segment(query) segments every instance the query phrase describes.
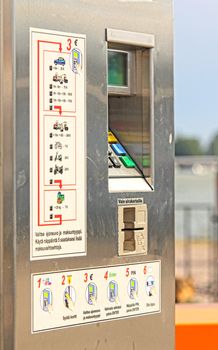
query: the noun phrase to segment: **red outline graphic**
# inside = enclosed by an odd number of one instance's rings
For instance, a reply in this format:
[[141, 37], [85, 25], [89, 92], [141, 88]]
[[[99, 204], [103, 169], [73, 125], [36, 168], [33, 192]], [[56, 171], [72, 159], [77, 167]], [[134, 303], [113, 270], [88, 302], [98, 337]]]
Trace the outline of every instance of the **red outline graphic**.
[[59, 111], [60, 117], [62, 113], [62, 106], [59, 106], [55, 105], [54, 107], [54, 111], [55, 109]]
[[[54, 109], [51, 110], [45, 109], [44, 100], [43, 103], [43, 111], [46, 112], [55, 112], [55, 110], [58, 110], [60, 115], [62, 114], [62, 112], [68, 113], [72, 113], [71, 114], [76, 112], [76, 75], [73, 75], [74, 79], [74, 92], [72, 86], [72, 98], [73, 98], [75, 102], [75, 106], [74, 110], [68, 110], [70, 111], [62, 110], [62, 106], [56, 105], [55, 107], [54, 105]], [[43, 97], [45, 94], [45, 78], [44, 80], [45, 74], [44, 70], [45, 68], [45, 52], [51, 52], [55, 53], [58, 51], [47, 50], [43, 50]], [[70, 52], [61, 52], [64, 54], [70, 55]]]
[[56, 184], [59, 184], [59, 188], [62, 189], [62, 180], [54, 180], [55, 185]]
[[48, 192], [59, 192], [59, 190], [52, 189], [50, 190], [44, 190], [44, 221], [45, 223], [50, 222], [55, 223], [55, 225], [60, 225], [64, 222], [72, 221], [76, 221], [77, 219], [77, 210], [76, 212], [77, 204], [77, 193], [76, 189], [62, 189], [62, 192], [71, 191], [71, 192], [75, 192], [75, 203], [74, 201], [75, 209], [75, 214], [72, 219], [65, 219], [65, 220], [62, 218], [63, 216], [64, 215], [60, 214], [53, 216], [60, 219], [57, 221], [52, 219], [50, 220], [46, 220], [45, 217], [45, 193]]
[[[47, 41], [41, 40], [37, 40], [37, 97], [37, 126], [38, 130], [37, 135], [37, 150], [38, 154], [37, 159], [38, 165], [38, 169], [37, 173], [38, 177], [38, 191], [37, 189], [38, 197], [38, 226], [53, 226], [62, 225], [62, 221], [73, 221], [77, 220], [77, 193], [76, 189], [63, 189], [63, 186], [72, 186], [70, 185], [64, 184], [62, 180], [54, 180], [57, 185], [57, 189], [47, 190], [43, 190], [44, 194], [47, 191], [58, 191], [61, 187], [62, 191], [75, 191], [75, 219], [69, 220], [63, 220], [62, 214], [58, 215], [55, 215], [55, 219], [60, 219], [56, 222], [51, 222], [46, 224], [41, 222], [40, 213], [40, 187], [41, 183], [40, 176], [40, 164], [41, 160], [40, 147], [40, 118], [44, 117], [43, 113], [41, 115], [40, 106], [41, 108], [40, 101], [40, 82], [41, 84], [40, 72], [41, 66], [40, 61], [40, 57], [41, 53], [40, 49], [43, 50], [42, 54], [44, 59], [44, 50], [40, 48], [40, 44], [43, 43], [50, 44], [59, 45], [59, 51], [51, 51], [61, 53], [62, 51], [62, 43], [58, 42]], [[62, 118], [64, 111], [62, 110], [62, 106], [57, 105], [56, 108], [58, 112], [57, 116], [55, 115], [56, 118], [61, 116]], [[75, 109], [76, 107], [76, 76], [75, 78]], [[44, 83], [44, 61], [43, 62], [43, 85]], [[75, 126], [76, 128], [76, 117], [72, 117], [75, 118]], [[75, 132], [75, 143], [76, 141], [76, 130]], [[76, 144], [75, 146], [75, 157], [76, 155]], [[71, 113], [73, 112], [67, 111], [65, 113]], [[56, 111], [48, 111], [53, 113]], [[75, 174], [75, 181], [76, 179], [76, 172]], [[43, 111], [43, 105], [41, 110]], [[65, 118], [70, 116], [64, 116]], [[50, 185], [54, 187], [56, 185]], [[45, 204], [44, 207], [45, 210]], [[44, 146], [44, 141], [43, 144]], [[45, 194], [44, 197], [45, 199]]]
[[[63, 119], [66, 118], [70, 118], [74, 120], [75, 121], [75, 125], [74, 132], [72, 130], [72, 141], [74, 141], [74, 148], [75, 148], [74, 152], [71, 153], [71, 156], [74, 157], [75, 161], [74, 162], [74, 171], [73, 177], [75, 180], [75, 182], [70, 184], [68, 183], [64, 183], [64, 186], [76, 186], [77, 184], [76, 179], [76, 175], [77, 171], [76, 164], [77, 157], [76, 156], [76, 116], [74, 117], [68, 116], [64, 116]], [[50, 185], [51, 184], [46, 184], [46, 176], [45, 172], [46, 166], [45, 167], [47, 159], [46, 161], [45, 157], [45, 152], [43, 153], [43, 157], [44, 177], [43, 175], [44, 181], [44, 187], [52, 187], [56, 186], [54, 184]], [[43, 147], [45, 151], [45, 141], [46, 137], [45, 132], [46, 128], [45, 127], [45, 121], [47, 117], [49, 118], [53, 118], [57, 119], [59, 117], [55, 115], [53, 115], [47, 116], [49, 115], [44, 115], [44, 128], [43, 143]], [[62, 179], [62, 183], [63, 185], [63, 181]]]

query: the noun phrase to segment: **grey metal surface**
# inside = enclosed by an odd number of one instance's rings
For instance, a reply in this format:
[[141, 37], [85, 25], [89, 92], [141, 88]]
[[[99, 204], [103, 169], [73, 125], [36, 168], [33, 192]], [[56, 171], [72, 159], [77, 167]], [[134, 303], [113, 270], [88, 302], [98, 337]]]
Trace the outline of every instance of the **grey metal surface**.
[[[13, 1], [1, 0], [5, 7], [4, 35], [10, 44], [5, 44], [4, 60], [1, 60], [1, 75], [3, 70], [8, 85], [3, 94], [5, 99], [4, 105], [1, 109], [1, 124], [4, 136], [0, 146], [4, 143], [3, 153], [4, 161], [1, 172], [5, 179], [1, 185], [3, 208], [1, 212], [1, 271], [1, 335], [4, 331], [4, 339], [1, 343], [1, 350], [41, 349], [52, 350], [63, 348], [90, 350], [94, 349], [103, 350], [119, 349], [128, 350], [149, 348], [153, 350], [174, 350], [174, 229], [173, 208], [174, 202], [173, 185], [174, 181], [173, 168], [173, 145], [171, 141], [173, 133], [172, 32], [172, 9], [171, 0], [158, 0], [154, 2], [127, 2], [116, 0], [77, 0], [73, 1], [25, 0], [14, 0], [14, 17], [11, 13], [11, 5]], [[29, 249], [30, 226], [29, 221], [29, 27], [34, 27], [86, 34], [87, 38], [87, 93], [88, 195], [88, 253], [86, 257], [80, 257], [30, 262]], [[108, 129], [107, 116], [106, 42], [105, 35], [106, 27], [138, 32], [155, 34], [154, 69], [154, 127], [155, 191], [151, 193], [108, 194], [107, 133]], [[148, 261], [161, 258], [162, 264], [162, 312], [159, 314], [47, 332], [31, 335], [31, 306], [30, 273], [41, 272]], [[144, 256], [117, 257], [117, 198], [143, 197], [148, 206], [148, 255]], [[15, 146], [16, 174], [13, 173], [13, 133], [16, 133]], [[16, 203], [12, 186], [16, 181]], [[13, 46], [12, 33], [16, 44], [13, 57], [12, 50]], [[16, 82], [12, 85], [14, 76], [12, 72], [16, 69]], [[16, 114], [13, 120], [13, 105], [14, 101]], [[16, 101], [13, 95], [13, 88], [16, 88]], [[12, 224], [16, 219], [15, 231]], [[3, 86], [1, 78], [1, 99]], [[12, 63], [16, 57], [16, 65]]]
[[15, 340], [14, 335], [15, 309], [15, 296], [14, 259], [16, 250], [14, 243], [15, 222], [16, 218], [15, 207], [15, 198], [14, 185], [15, 179], [14, 156], [14, 95], [15, 83], [14, 74], [15, 70], [14, 61], [14, 44], [12, 15], [13, 11], [13, 2], [0, 0], [0, 5], [0, 194], [0, 285], [0, 349], [14, 349]]

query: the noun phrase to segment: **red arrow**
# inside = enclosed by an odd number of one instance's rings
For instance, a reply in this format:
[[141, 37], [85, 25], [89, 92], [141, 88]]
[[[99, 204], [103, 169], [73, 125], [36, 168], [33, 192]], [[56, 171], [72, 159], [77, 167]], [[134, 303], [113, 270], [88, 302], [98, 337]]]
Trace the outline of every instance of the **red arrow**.
[[55, 215], [54, 217], [58, 219], [60, 219], [60, 225], [62, 225], [62, 215]]
[[62, 43], [49, 41], [39, 40], [38, 39], [38, 43], [54, 44], [56, 45], [57, 43], [59, 46], [59, 52], [62, 52]]
[[60, 110], [59, 111], [60, 116], [62, 113], [62, 106], [54, 106], [54, 109]]
[[54, 180], [54, 183], [59, 184], [60, 190], [62, 187], [62, 180]]

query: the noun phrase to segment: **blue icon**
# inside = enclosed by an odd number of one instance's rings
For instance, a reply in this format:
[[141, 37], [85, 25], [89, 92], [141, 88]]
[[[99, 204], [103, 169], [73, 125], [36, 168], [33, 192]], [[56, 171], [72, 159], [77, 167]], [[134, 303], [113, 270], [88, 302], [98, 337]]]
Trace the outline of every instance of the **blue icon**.
[[111, 144], [111, 147], [116, 154], [116, 155], [121, 156], [127, 155], [126, 154], [126, 152], [122, 145], [117, 143], [118, 144]]
[[59, 59], [54, 60], [54, 64], [56, 65], [60, 65], [64, 66], [65, 64], [66, 63], [64, 58], [62, 57], [57, 58]]

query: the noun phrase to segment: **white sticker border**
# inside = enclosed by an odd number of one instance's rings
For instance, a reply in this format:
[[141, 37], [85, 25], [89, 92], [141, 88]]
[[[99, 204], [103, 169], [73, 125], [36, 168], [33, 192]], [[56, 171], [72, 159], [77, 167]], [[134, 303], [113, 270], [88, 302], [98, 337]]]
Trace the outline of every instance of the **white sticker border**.
[[69, 36], [75, 35], [80, 38], [84, 39], [84, 53], [85, 51], [84, 60], [84, 176], [84, 193], [87, 193], [87, 96], [86, 92], [87, 88], [87, 63], [86, 50], [87, 52], [86, 34], [81, 34], [65, 32], [34, 27], [29, 27], [29, 161], [30, 167], [29, 171], [30, 175], [29, 188], [30, 201], [29, 208], [29, 212], [30, 216], [29, 221], [30, 243], [29, 247], [30, 255], [30, 261], [34, 261], [43, 260], [63, 258], [79, 256], [87, 256], [87, 199], [85, 200], [84, 207], [84, 250], [80, 252], [75, 252], [68, 254], [59, 254], [43, 256], [33, 256], [33, 234], [32, 230], [33, 226], [33, 206], [31, 201], [32, 199], [32, 188], [33, 184], [32, 177], [33, 172], [32, 151], [33, 128], [32, 127], [32, 110], [33, 106], [32, 95], [32, 91], [31, 91], [33, 80], [32, 66], [33, 62], [32, 57], [32, 33], [41, 33], [50, 35], [54, 35]]
[[[36, 273], [31, 273], [31, 334], [35, 334], [53, 331], [60, 330], [77, 327], [86, 326], [99, 323], [104, 323], [119, 320], [123, 320], [131, 318], [140, 317], [158, 314], [162, 313], [162, 277], [161, 264], [161, 260], [154, 260], [148, 261], [140, 262], [132, 264], [131, 263], [125, 264], [100, 266], [91, 268], [73, 269], [61, 270], [48, 272]], [[40, 330], [34, 331], [34, 306], [33, 302], [34, 298], [34, 288], [33, 284], [34, 276], [47, 275], [63, 273], [72, 272], [83, 271], [96, 270], [115, 267], [116, 268], [137, 265], [151, 264], [153, 263], [159, 263], [159, 310], [150, 312], [137, 314], [126, 316], [117, 317], [108, 319], [102, 319], [97, 321], [93, 321], [82, 323], [75, 324], [71, 325], [61, 326]]]

